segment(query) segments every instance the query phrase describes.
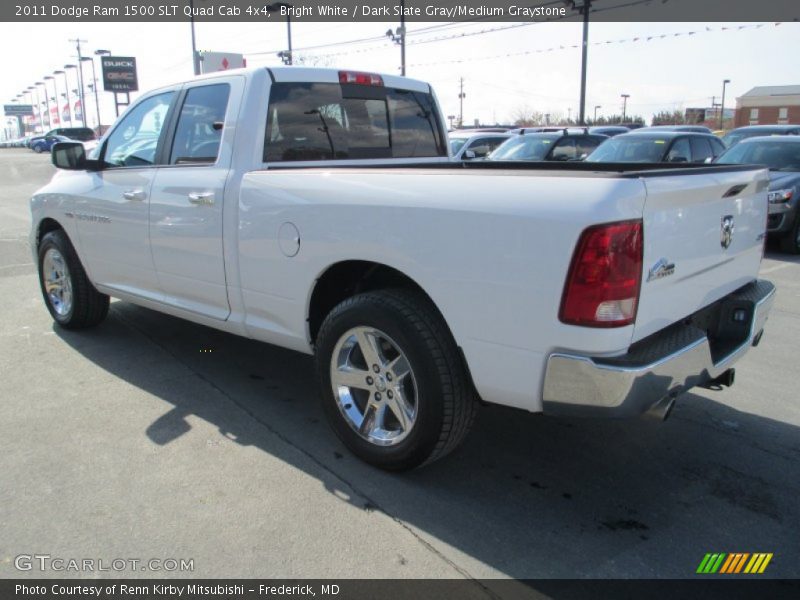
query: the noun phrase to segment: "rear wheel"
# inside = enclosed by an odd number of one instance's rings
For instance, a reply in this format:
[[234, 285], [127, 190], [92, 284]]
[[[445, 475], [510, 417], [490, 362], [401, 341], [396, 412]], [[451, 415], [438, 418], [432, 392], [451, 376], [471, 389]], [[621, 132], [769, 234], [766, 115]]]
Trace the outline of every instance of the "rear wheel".
[[318, 338], [316, 357], [324, 409], [332, 427], [348, 448], [361, 459], [380, 468], [397, 471], [410, 469], [443, 457], [457, 446], [466, 435], [474, 418], [477, 405], [471, 382], [452, 336], [435, 308], [420, 294], [404, 290], [384, 290], [360, 294], [344, 301], [334, 308], [323, 323]]
[[41, 289], [45, 303], [53, 319], [61, 326], [70, 329], [88, 328], [97, 325], [105, 319], [109, 306], [109, 297], [98, 292], [89, 280], [70, 241], [63, 231], [57, 230], [44, 235], [39, 245], [39, 276]]
[[780, 240], [780, 244], [782, 251], [793, 254], [800, 254], [800, 213], [796, 218], [793, 226]]
[[42, 153], [43, 151], [43, 147], [40, 145], [34, 145], [32, 149], [33, 149], [34, 152], [38, 153]]

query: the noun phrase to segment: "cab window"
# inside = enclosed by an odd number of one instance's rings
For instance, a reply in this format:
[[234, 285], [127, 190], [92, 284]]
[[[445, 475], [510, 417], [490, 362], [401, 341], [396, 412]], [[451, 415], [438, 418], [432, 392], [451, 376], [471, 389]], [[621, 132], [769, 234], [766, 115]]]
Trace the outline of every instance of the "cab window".
[[155, 163], [158, 144], [166, 119], [170, 104], [174, 96], [174, 92], [167, 92], [147, 98], [137, 105], [127, 114], [110, 135], [104, 147], [103, 160], [106, 165], [114, 167], [132, 167], [149, 166]]
[[177, 127], [171, 151], [169, 163], [173, 165], [184, 164], [214, 164], [218, 156], [230, 91], [229, 84], [215, 84], [206, 86], [195, 87], [188, 90], [178, 120]]

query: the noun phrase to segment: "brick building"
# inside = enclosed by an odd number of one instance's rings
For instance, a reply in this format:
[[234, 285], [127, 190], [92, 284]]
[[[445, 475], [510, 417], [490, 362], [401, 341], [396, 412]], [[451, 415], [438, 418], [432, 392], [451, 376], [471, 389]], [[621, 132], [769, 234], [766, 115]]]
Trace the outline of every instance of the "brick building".
[[800, 123], [800, 85], [787, 85], [785, 86], [762, 86], [753, 88], [742, 96], [736, 99], [736, 105], [735, 126], [778, 124], [791, 124]]

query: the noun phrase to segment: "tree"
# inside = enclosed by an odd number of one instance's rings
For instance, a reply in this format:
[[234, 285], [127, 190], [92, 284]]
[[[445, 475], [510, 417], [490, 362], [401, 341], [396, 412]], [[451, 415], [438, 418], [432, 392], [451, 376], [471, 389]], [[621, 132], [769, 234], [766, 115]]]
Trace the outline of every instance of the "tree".
[[685, 114], [680, 110], [677, 109], [672, 111], [661, 111], [658, 113], [653, 115], [651, 125], [671, 125], [686, 124]]
[[521, 127], [541, 126], [545, 124], [545, 117], [544, 113], [532, 110], [527, 106], [522, 106], [515, 109], [512, 113], [512, 121], [516, 126]]

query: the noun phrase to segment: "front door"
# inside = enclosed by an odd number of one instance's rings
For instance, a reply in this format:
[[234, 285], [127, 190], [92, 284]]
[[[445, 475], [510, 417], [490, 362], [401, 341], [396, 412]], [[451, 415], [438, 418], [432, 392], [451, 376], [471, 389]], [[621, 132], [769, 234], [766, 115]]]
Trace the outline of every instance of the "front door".
[[148, 97], [132, 108], [115, 127], [102, 148], [100, 157], [105, 166], [102, 170], [89, 173], [90, 183], [77, 197], [73, 216], [76, 220], [82, 247], [82, 255], [95, 283], [124, 292], [155, 299], [161, 296], [149, 245], [149, 207], [151, 190], [163, 127], [176, 92], [170, 91]]

